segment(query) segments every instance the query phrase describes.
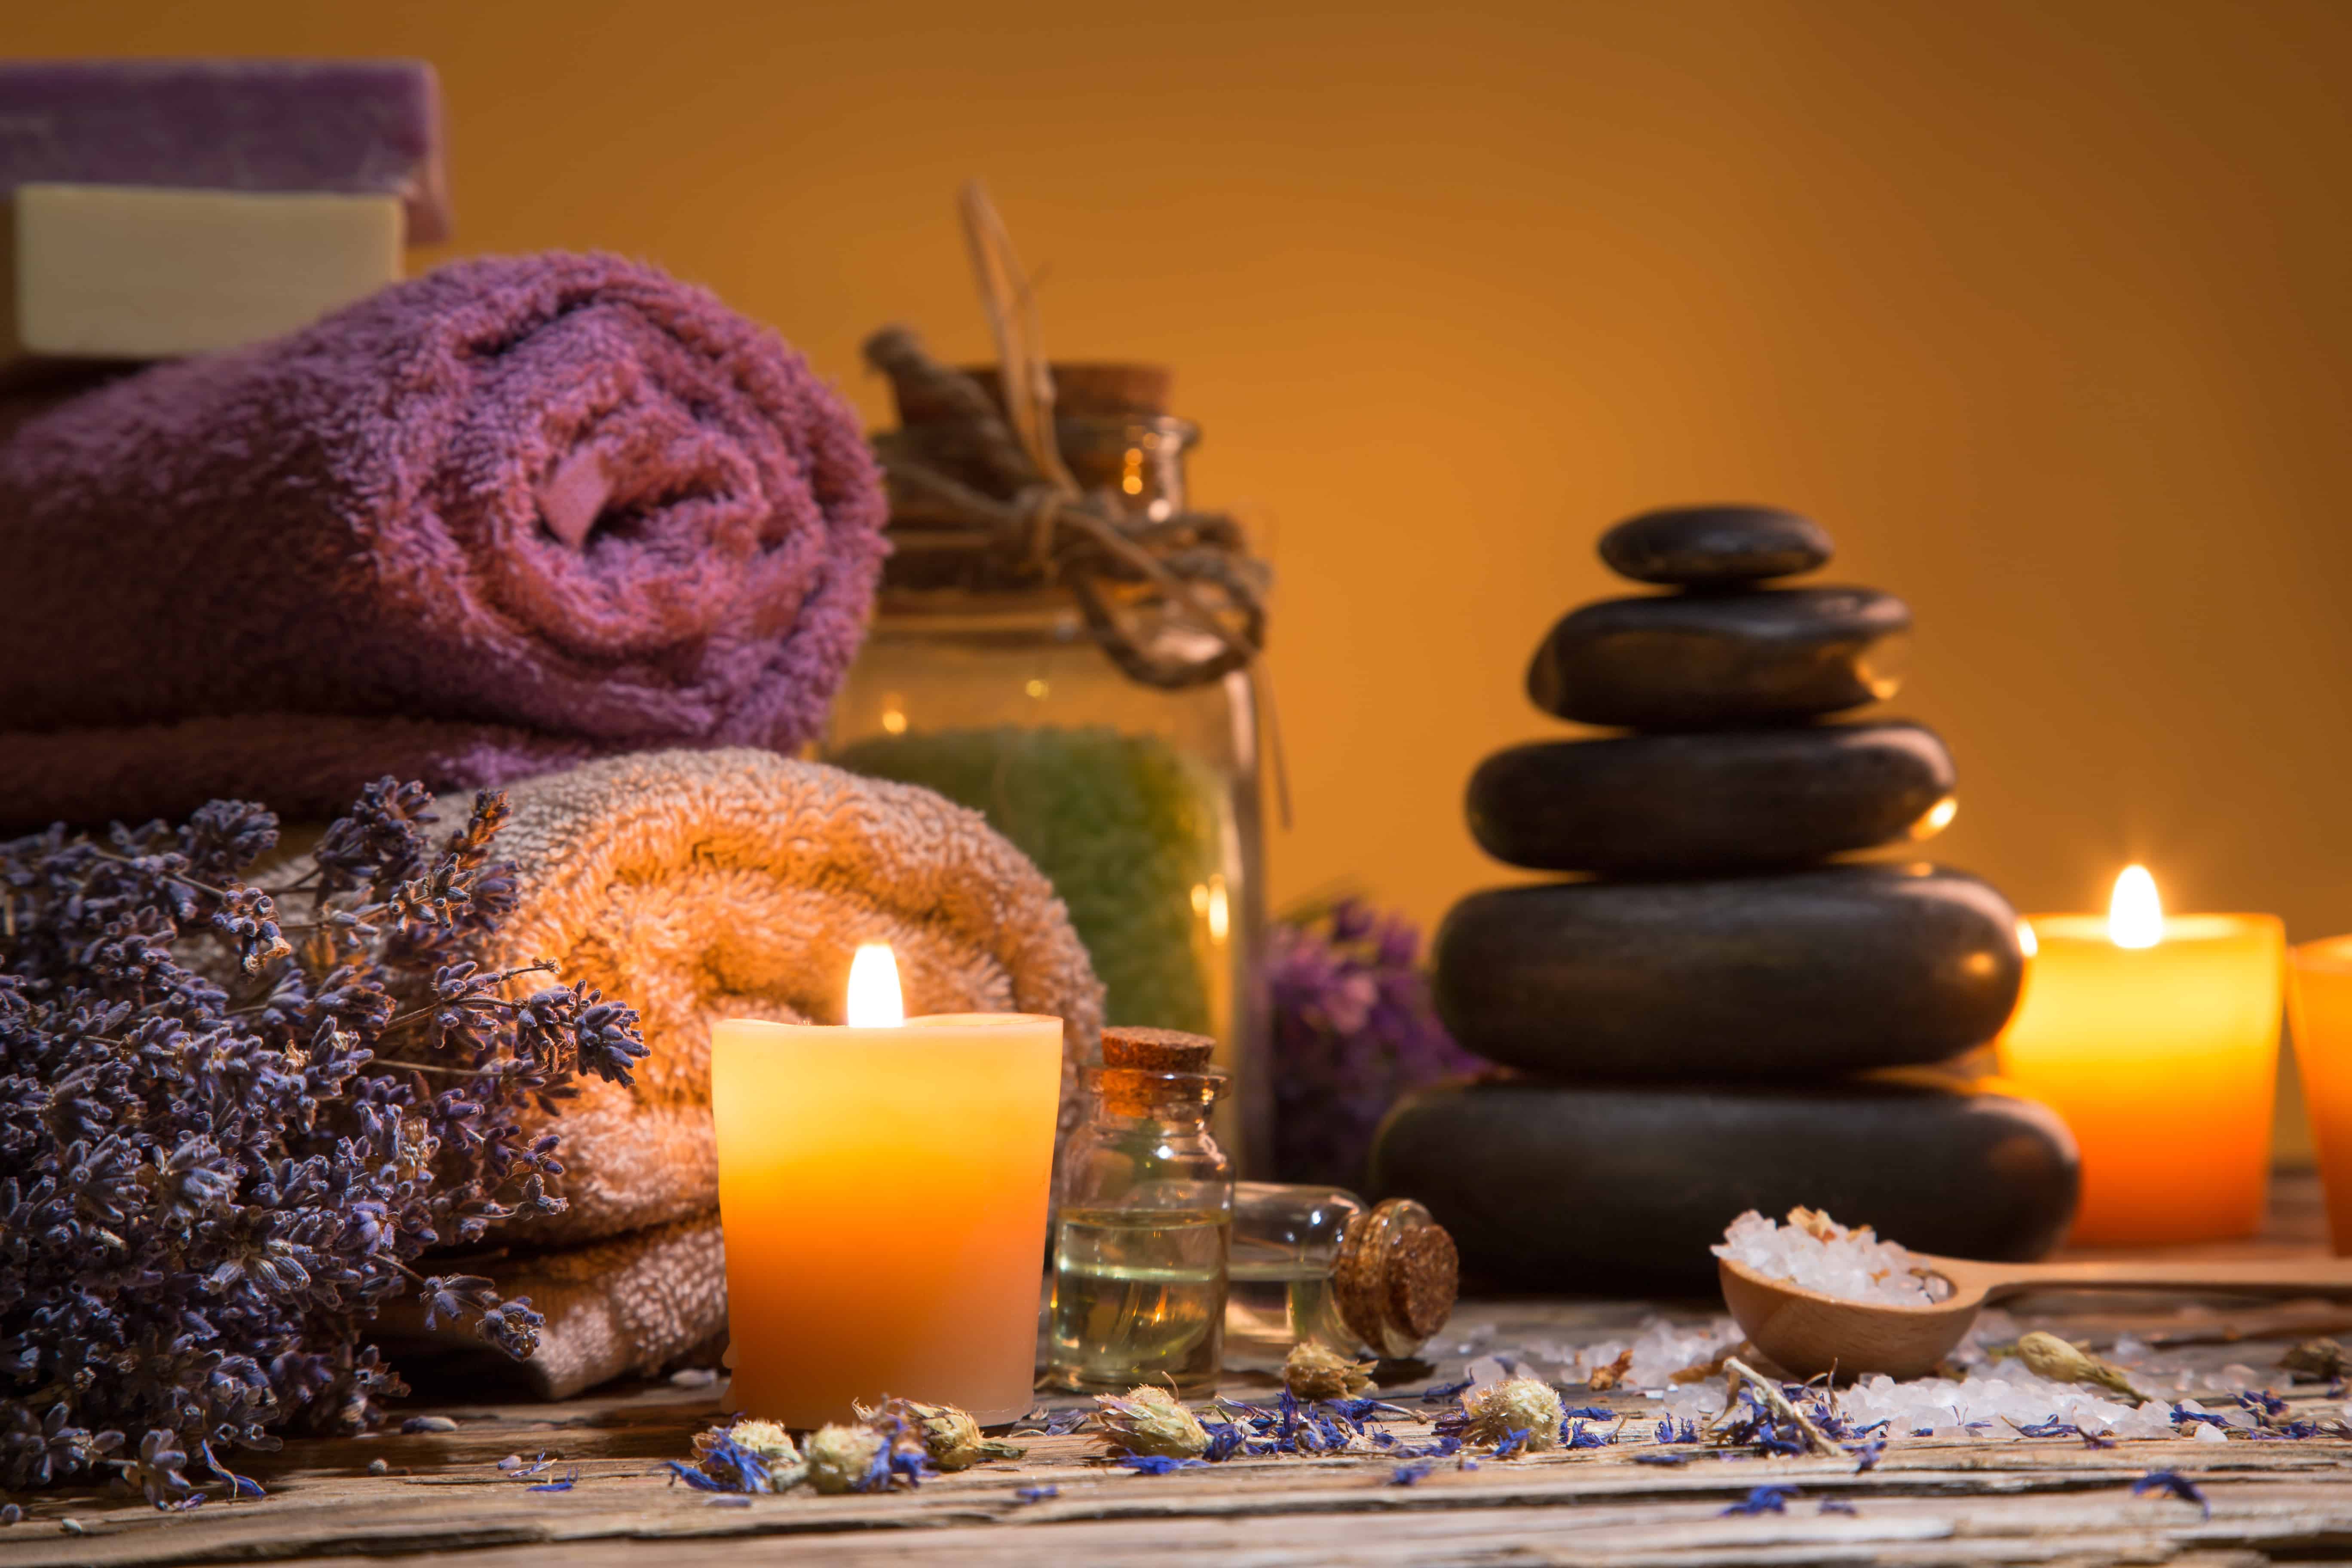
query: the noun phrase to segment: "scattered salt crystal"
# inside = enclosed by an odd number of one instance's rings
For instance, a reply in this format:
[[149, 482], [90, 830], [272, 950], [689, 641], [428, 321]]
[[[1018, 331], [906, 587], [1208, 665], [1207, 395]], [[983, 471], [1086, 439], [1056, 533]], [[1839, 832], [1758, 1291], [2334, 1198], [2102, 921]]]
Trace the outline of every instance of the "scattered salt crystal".
[[1464, 1337], [1455, 1344], [1454, 1354], [1469, 1355], [1479, 1350], [1496, 1336], [1496, 1325], [1490, 1321], [1483, 1321], [1473, 1324], [1464, 1331]]
[[2261, 1383], [2263, 1374], [2251, 1366], [2242, 1363], [2229, 1363], [2205, 1379], [2207, 1387], [2222, 1392], [2239, 1392], [2256, 1386]]
[[1650, 1320], [1631, 1347], [1632, 1360], [1626, 1374], [1628, 1383], [1645, 1388], [1668, 1386], [1675, 1374], [1694, 1366], [1702, 1366], [1736, 1349], [1746, 1336], [1730, 1317], [1719, 1316], [1702, 1327], [1685, 1329], [1659, 1317]]
[[2023, 1331], [2012, 1315], [2000, 1308], [1989, 1308], [1979, 1312], [1975, 1321], [1951, 1353], [1949, 1359], [1962, 1366], [1971, 1366], [1992, 1359], [1991, 1347], [2011, 1345]]
[[1716, 1255], [1742, 1264], [1770, 1278], [1787, 1279], [1803, 1288], [1843, 1298], [1915, 1306], [1931, 1304], [1949, 1295], [1949, 1283], [1925, 1272], [1915, 1255], [1895, 1243], [1879, 1241], [1870, 1226], [1850, 1229], [1813, 1211], [1791, 1211], [1791, 1223], [1784, 1227], [1751, 1210], [1738, 1216], [1727, 1230], [1725, 1242], [1711, 1248]]
[[1720, 1413], [1727, 1404], [1727, 1391], [1721, 1383], [1711, 1382], [1677, 1385], [1668, 1390], [1663, 1400], [1666, 1415], [1677, 1420], [1704, 1421]]
[[2152, 1348], [2136, 1337], [2127, 1333], [2116, 1338], [2106, 1358], [2120, 1364], [2132, 1365], [2150, 1358]]
[[1486, 1355], [1470, 1363], [1465, 1371], [1471, 1383], [1471, 1387], [1464, 1392], [1463, 1399], [1465, 1404], [1486, 1386], [1507, 1380], [1511, 1373], [1499, 1358]]
[[1576, 1353], [1573, 1364], [1584, 1373], [1613, 1363], [1620, 1354], [1631, 1347], [1623, 1341], [1606, 1340], [1580, 1348]]
[[2134, 1408], [2084, 1387], [2043, 1380], [2011, 1363], [2002, 1363], [1997, 1376], [1974, 1372], [1965, 1380], [1925, 1379], [1901, 1384], [1883, 1374], [1864, 1380], [1837, 1394], [1840, 1411], [1850, 1424], [1859, 1426], [1885, 1419], [1889, 1431], [1899, 1436], [1925, 1430], [1961, 1428], [1979, 1440], [2020, 1438], [2020, 1426], [2041, 1426], [2051, 1421], [2112, 1436], [2160, 1438], [2175, 1436], [2168, 1413], [2160, 1405]]
[[2205, 1423], [2197, 1423], [2193, 1440], [2202, 1442], [2222, 1442], [2227, 1440], [2222, 1429]]

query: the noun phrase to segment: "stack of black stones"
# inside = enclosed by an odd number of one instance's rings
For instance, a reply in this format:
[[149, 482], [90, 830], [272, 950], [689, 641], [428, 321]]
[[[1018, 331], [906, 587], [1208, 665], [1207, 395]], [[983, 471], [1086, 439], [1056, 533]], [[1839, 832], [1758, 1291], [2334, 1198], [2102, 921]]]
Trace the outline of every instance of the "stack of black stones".
[[1835, 858], [1930, 837], [1953, 816], [1953, 763], [1936, 733], [1907, 721], [1822, 721], [1890, 695], [1910, 610], [1896, 597], [1862, 587], [1766, 585], [1827, 563], [1832, 542], [1811, 521], [1770, 508], [1720, 505], [1643, 513], [1602, 536], [1601, 556], [1618, 574], [1672, 592], [1596, 601], [1564, 616], [1538, 648], [1527, 684], [1547, 714], [1632, 733], [1528, 744], [1490, 756], [1470, 782], [1467, 816], [1480, 845], [1507, 864], [1580, 878], [1477, 892], [1452, 910], [1436, 940], [1436, 1001], [1460, 1043], [1513, 1071], [1428, 1090], [1402, 1103], [1382, 1129], [1373, 1160], [1375, 1189], [1419, 1197], [1456, 1237], [1465, 1267], [1496, 1281], [1565, 1291], [1708, 1286], [1715, 1266], [1706, 1249], [1740, 1211], [1812, 1206], [1921, 1250], [2000, 1260], [2036, 1258], [2058, 1241], [2071, 1217], [2078, 1182], [2072, 1137], [2044, 1107], [1972, 1089], [1943, 1064], [1992, 1040], [2015, 1006], [2023, 969], [2015, 914], [1996, 889], [1967, 874], [1910, 860], [1837, 861]]

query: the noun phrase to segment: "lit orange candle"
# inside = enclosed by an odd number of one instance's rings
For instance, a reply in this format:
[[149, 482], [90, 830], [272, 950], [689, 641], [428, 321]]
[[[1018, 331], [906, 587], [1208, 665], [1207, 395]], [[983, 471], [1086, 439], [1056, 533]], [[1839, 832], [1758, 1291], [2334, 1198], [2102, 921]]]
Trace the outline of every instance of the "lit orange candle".
[[2340, 1256], [2352, 1256], [2352, 935], [2295, 946], [2290, 953], [2289, 1009], [2300, 1076], [2320, 1162], [2334, 1251]]
[[711, 1069], [733, 1372], [728, 1407], [802, 1428], [850, 1418], [852, 1403], [896, 1395], [964, 1407], [984, 1425], [1014, 1420], [1030, 1407], [1060, 1077], [1062, 1020], [1025, 1015], [947, 1015], [902, 1020], [897, 976], [887, 948], [862, 949], [854, 966], [845, 1027], [725, 1019], [713, 1026]]
[[1998, 1045], [2002, 1074], [2054, 1108], [2073, 1129], [2082, 1152], [2082, 1199], [2070, 1240], [2080, 1245], [2143, 1245], [2244, 1237], [2260, 1228], [2266, 1199], [2284, 944], [2282, 922], [2263, 914], [2164, 915], [2153, 879], [2137, 865], [2118, 877], [2108, 916], [2029, 916], [2029, 963], [2021, 1005]]

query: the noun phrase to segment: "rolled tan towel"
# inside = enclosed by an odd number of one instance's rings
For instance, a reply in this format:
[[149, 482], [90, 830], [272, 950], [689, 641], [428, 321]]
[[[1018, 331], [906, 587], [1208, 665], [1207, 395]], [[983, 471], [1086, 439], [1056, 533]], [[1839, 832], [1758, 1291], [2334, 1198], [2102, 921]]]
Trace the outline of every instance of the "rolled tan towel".
[[[908, 1014], [1016, 1010], [1065, 1019], [1062, 1131], [1077, 1118], [1077, 1066], [1097, 1048], [1103, 992], [1049, 882], [979, 815], [929, 791], [749, 749], [641, 753], [594, 763], [509, 786], [511, 812], [495, 852], [516, 865], [519, 902], [484, 961], [502, 967], [551, 958], [565, 980], [588, 984], [638, 1008], [650, 1050], [630, 1089], [593, 1079], [543, 1127], [561, 1134], [567, 1212], [509, 1226], [499, 1239], [515, 1248], [602, 1244], [570, 1254], [517, 1254], [479, 1266], [549, 1317], [541, 1353], [524, 1369], [544, 1394], [559, 1398], [627, 1371], [654, 1372], [724, 1328], [724, 1285], [717, 1268], [716, 1164], [709, 1108], [709, 1026], [723, 1016], [840, 1023], [850, 958], [859, 942], [888, 942], [897, 956]], [[443, 801], [443, 821], [463, 821], [470, 800]]]

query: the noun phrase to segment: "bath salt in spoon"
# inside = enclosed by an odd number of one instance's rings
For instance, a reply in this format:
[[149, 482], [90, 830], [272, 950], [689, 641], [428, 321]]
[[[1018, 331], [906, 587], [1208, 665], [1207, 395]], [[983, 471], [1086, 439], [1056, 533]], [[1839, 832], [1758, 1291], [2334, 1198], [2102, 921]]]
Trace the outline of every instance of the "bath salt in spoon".
[[1719, 1279], [1727, 1309], [1758, 1350], [1789, 1374], [1803, 1379], [1832, 1372], [1909, 1378], [1927, 1374], [1958, 1345], [1986, 1304], [2027, 1291], [2053, 1289], [2174, 1289], [2263, 1295], [2352, 1295], [2352, 1259], [2314, 1258], [2234, 1262], [2105, 1258], [2043, 1264], [1991, 1263], [1915, 1253], [1908, 1254], [1914, 1268], [1947, 1282], [1950, 1294], [1922, 1305], [1841, 1297], [1773, 1277], [1729, 1257], [1718, 1258]]

